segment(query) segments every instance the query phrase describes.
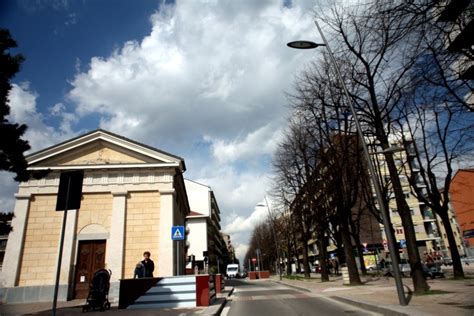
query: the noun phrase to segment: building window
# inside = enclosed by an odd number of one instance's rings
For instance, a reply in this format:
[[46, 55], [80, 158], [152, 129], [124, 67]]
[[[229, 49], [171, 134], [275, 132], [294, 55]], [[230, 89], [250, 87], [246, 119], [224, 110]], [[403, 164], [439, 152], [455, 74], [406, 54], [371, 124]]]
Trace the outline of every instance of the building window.
[[403, 234], [403, 229], [401, 228], [397, 228], [396, 231], [397, 234]]

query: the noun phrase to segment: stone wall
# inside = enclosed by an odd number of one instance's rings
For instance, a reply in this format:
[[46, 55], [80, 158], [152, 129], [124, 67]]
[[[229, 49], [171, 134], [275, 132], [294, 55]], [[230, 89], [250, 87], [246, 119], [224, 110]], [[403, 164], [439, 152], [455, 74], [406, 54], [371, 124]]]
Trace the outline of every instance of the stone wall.
[[[124, 278], [132, 278], [135, 266], [139, 261], [143, 259], [143, 251], [151, 251], [151, 258], [155, 263], [155, 277], [157, 274], [157, 266], [159, 262], [158, 252], [159, 248], [159, 240], [160, 234], [159, 230], [160, 216], [160, 194], [157, 190], [156, 192], [130, 192], [127, 199], [127, 204], [125, 236], [124, 274]], [[170, 233], [171, 227], [170, 231], [165, 233]]]

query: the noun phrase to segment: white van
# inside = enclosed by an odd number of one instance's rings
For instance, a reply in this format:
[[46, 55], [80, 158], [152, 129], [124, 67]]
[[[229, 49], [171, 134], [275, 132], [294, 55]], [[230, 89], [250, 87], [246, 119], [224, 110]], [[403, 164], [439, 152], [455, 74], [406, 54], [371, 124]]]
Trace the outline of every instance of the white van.
[[226, 270], [226, 274], [227, 278], [234, 278], [238, 277], [239, 268], [239, 264], [228, 264]]

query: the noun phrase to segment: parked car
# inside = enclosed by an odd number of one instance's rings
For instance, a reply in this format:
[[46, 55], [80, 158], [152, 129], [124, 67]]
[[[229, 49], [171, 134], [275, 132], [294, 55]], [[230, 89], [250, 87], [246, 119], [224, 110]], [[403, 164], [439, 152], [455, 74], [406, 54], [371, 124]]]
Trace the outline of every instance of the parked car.
[[452, 259], [448, 257], [445, 257], [441, 259], [441, 263], [445, 265], [451, 266], [453, 264]]
[[240, 271], [238, 274], [238, 278], [242, 278], [242, 279], [247, 277], [247, 272], [245, 271]]
[[377, 268], [377, 264], [370, 264], [372, 265], [367, 265], [366, 268], [368, 271], [372, 271], [377, 270], [378, 266]]
[[425, 264], [423, 264], [423, 274], [425, 278], [429, 278], [434, 279], [437, 277], [444, 278], [444, 273], [442, 270], [441, 266], [437, 265], [434, 265], [429, 267]]

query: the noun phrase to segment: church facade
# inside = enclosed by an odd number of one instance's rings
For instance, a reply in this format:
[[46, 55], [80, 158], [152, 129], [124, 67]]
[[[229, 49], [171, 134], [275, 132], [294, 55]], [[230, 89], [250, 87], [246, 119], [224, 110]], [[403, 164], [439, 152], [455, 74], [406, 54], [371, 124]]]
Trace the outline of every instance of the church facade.
[[45, 178], [21, 183], [17, 194], [12, 224], [13, 230], [10, 234], [2, 270], [5, 302], [52, 301], [59, 251], [59, 245], [64, 211], [55, 211], [60, 174], [65, 171], [82, 170], [84, 175], [80, 210], [68, 210], [65, 227], [65, 236], [62, 257], [59, 287], [59, 300], [86, 298], [88, 291], [88, 285], [95, 271], [100, 268], [110, 269], [112, 273], [110, 298], [114, 301], [118, 300], [119, 279], [132, 278], [135, 266], [142, 258], [144, 251], [149, 251], [155, 263], [154, 276], [163, 277], [183, 274], [185, 262], [184, 247], [178, 247], [171, 239], [171, 226], [184, 226], [186, 216], [190, 213], [183, 176], [185, 164], [182, 158], [103, 130], [97, 130], [29, 155], [27, 161], [31, 170], [50, 170]]

